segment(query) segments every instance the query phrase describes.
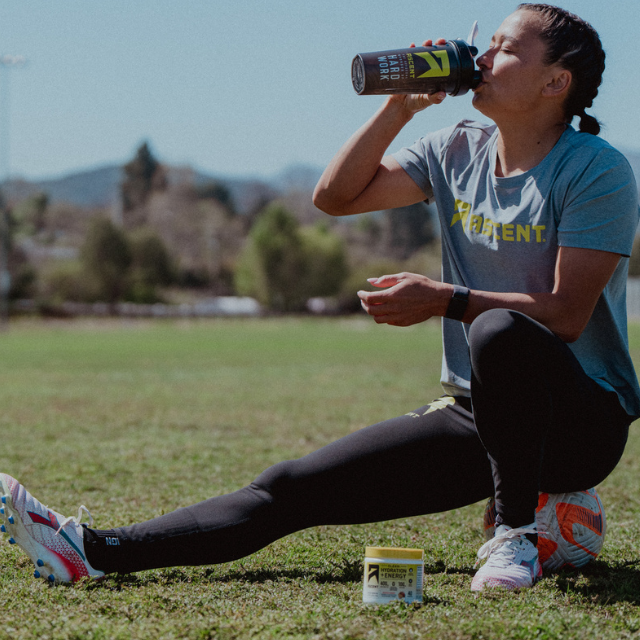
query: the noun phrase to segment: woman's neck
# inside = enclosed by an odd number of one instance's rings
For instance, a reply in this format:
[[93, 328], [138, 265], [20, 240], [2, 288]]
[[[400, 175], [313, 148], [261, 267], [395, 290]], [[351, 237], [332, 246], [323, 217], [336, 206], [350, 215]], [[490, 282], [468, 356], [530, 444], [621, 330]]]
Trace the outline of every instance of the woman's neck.
[[521, 123], [512, 127], [498, 125], [499, 132], [497, 142], [496, 177], [509, 177], [522, 174], [536, 166], [542, 161], [553, 148], [560, 138], [568, 125], [564, 123], [559, 123], [548, 125], [533, 122], [528, 126], [523, 127]]

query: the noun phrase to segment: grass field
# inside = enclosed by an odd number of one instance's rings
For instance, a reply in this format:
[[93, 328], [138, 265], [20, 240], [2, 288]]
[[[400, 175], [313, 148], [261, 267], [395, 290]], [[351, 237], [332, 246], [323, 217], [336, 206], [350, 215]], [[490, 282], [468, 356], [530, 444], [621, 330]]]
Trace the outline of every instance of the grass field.
[[[176, 507], [239, 488], [272, 463], [305, 454], [359, 427], [409, 411], [439, 396], [440, 336], [437, 321], [407, 329], [382, 328], [361, 317], [351, 319], [286, 319], [161, 322], [84, 321], [43, 324], [21, 320], [0, 336], [1, 469], [19, 478], [39, 498], [66, 515], [74, 515], [80, 502], [89, 507], [99, 528], [123, 525], [158, 515]], [[608, 515], [608, 538], [600, 558], [582, 571], [547, 576], [531, 591], [475, 597], [468, 591], [477, 549], [482, 543], [482, 503], [444, 514], [363, 526], [317, 528], [295, 534], [244, 560], [214, 567], [168, 569], [107, 578], [104, 582], [51, 587], [32, 577], [33, 566], [21, 552], [3, 541], [0, 545], [1, 638], [436, 638], [440, 639], [485, 638], [627, 638], [640, 636], [640, 433], [634, 427], [624, 461], [599, 489]], [[361, 579], [364, 550], [366, 544], [419, 547], [427, 551], [424, 605], [395, 604], [379, 607], [362, 605]], [[630, 327], [634, 360], [640, 365], [640, 326]]]

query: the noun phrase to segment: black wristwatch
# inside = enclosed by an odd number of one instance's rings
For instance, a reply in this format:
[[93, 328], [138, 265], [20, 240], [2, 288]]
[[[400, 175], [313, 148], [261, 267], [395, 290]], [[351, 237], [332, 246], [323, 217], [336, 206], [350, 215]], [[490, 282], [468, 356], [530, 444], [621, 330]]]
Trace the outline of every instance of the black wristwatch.
[[445, 316], [447, 318], [461, 321], [466, 311], [468, 305], [470, 292], [469, 288], [457, 285], [453, 285], [454, 289]]

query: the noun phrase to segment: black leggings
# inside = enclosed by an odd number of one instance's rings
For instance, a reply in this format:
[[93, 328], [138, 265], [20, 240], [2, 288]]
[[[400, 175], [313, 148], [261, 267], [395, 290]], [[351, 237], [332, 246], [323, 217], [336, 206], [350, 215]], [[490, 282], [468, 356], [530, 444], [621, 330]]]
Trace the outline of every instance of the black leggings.
[[[85, 529], [85, 548], [90, 565], [102, 571], [128, 573], [151, 568], [222, 563], [244, 557], [293, 532], [319, 525], [367, 523], [444, 511], [465, 506], [495, 494], [498, 521], [515, 527], [533, 523], [539, 490], [555, 493], [587, 489], [598, 484], [613, 470], [624, 450], [630, 418], [622, 409], [615, 393], [604, 389], [585, 374], [568, 346], [543, 326], [520, 313], [494, 309], [479, 316], [472, 325], [469, 344], [472, 367], [471, 397], [442, 398], [407, 414], [352, 433], [300, 459], [282, 462], [270, 467], [245, 488], [189, 506], [143, 523], [105, 531]], [[411, 483], [406, 487], [407, 470], [411, 470]]]

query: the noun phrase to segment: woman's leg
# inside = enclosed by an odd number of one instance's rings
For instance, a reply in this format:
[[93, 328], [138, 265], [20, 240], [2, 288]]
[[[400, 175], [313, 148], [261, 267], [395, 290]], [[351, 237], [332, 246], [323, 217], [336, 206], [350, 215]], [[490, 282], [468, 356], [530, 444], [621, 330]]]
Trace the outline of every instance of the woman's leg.
[[[470, 329], [474, 417], [469, 400], [444, 398], [406, 415], [358, 431], [300, 459], [274, 465], [243, 490], [196, 504], [140, 524], [104, 531], [83, 529], [36, 501], [14, 479], [1, 475], [7, 510], [0, 509], [7, 531], [40, 568], [41, 553], [54, 579], [69, 580], [76, 576], [115, 572], [127, 573], [151, 568], [219, 563], [243, 557], [283, 536], [314, 525], [364, 523], [448, 510], [469, 504], [491, 495], [495, 485], [499, 523], [516, 527], [533, 522], [538, 490], [561, 492], [589, 488], [604, 479], [617, 463], [625, 444], [629, 420], [613, 393], [608, 393], [586, 376], [568, 348], [545, 328], [520, 313], [498, 310], [481, 315]], [[58, 567], [61, 544], [68, 559]]]
[[486, 312], [475, 320], [470, 330], [470, 349], [472, 369], [472, 400], [477, 431], [489, 454], [495, 486], [497, 523], [518, 527], [534, 522], [539, 490], [555, 493], [583, 490], [599, 484], [615, 467], [625, 446], [630, 419], [622, 409], [615, 393], [606, 390], [586, 375], [573, 353], [566, 344], [545, 327], [523, 314], [500, 309]]
[[220, 563], [243, 557], [292, 532], [322, 524], [355, 524], [444, 511], [473, 503], [492, 494], [493, 484], [489, 461], [476, 433], [468, 399], [445, 398], [403, 416], [380, 423], [351, 434], [297, 460], [282, 462], [266, 470], [250, 485], [233, 493], [204, 501], [143, 523], [106, 531], [86, 529], [84, 537], [86, 553], [91, 566], [102, 571], [126, 573], [161, 567]]

